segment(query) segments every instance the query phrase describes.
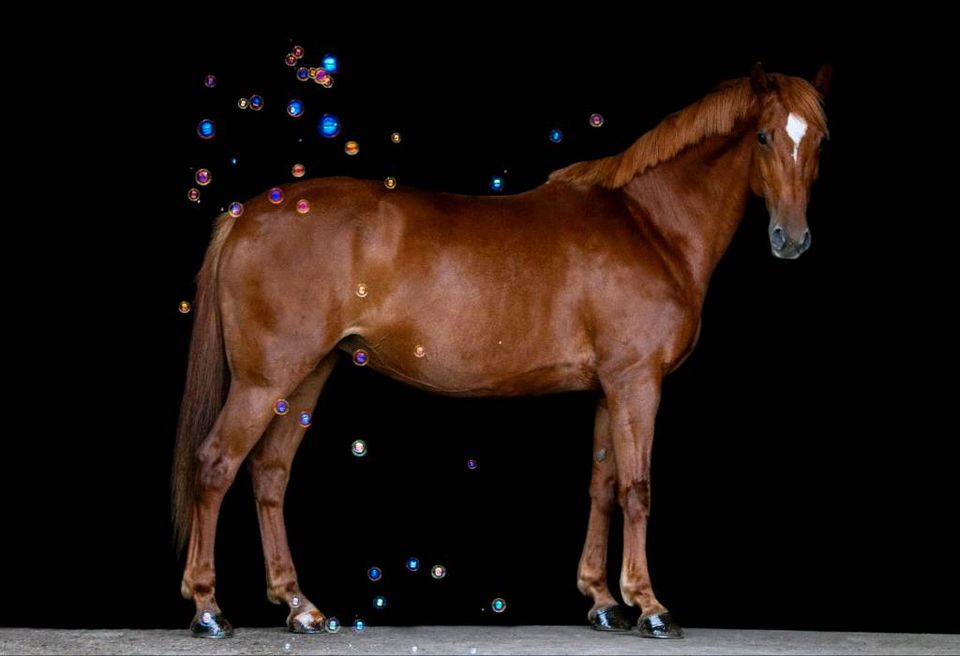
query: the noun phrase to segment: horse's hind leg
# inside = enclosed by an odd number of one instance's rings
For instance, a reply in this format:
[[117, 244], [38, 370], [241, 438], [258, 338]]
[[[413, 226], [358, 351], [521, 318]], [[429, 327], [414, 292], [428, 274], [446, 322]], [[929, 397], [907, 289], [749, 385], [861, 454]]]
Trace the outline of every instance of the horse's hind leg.
[[232, 627], [223, 617], [215, 598], [214, 544], [218, 516], [222, 501], [233, 480], [240, 465], [260, 438], [274, 416], [273, 407], [278, 398], [288, 393], [298, 382], [296, 378], [287, 383], [259, 386], [234, 378], [225, 403], [211, 431], [196, 453], [198, 467], [192, 524], [186, 565], [181, 589], [183, 596], [195, 600], [196, 612], [191, 628], [194, 634], [200, 637], [226, 637], [232, 634]]
[[587, 534], [578, 571], [578, 587], [582, 593], [591, 597], [594, 603], [587, 616], [594, 629], [609, 631], [630, 631], [632, 627], [623, 615], [619, 605], [611, 593], [607, 583], [606, 560], [608, 547], [610, 518], [616, 496], [617, 477], [610, 426], [610, 417], [605, 400], [601, 399], [597, 408], [595, 426], [592, 476], [590, 486], [591, 506]]
[[302, 633], [315, 633], [324, 630], [325, 616], [301, 593], [288, 544], [283, 514], [283, 502], [293, 459], [306, 431], [298, 423], [298, 414], [304, 410], [312, 412], [322, 389], [336, 361], [336, 353], [323, 360], [288, 399], [290, 414], [275, 418], [264, 436], [253, 450], [248, 462], [256, 500], [265, 560], [268, 599], [275, 604], [286, 603], [290, 609], [287, 624], [291, 631]]

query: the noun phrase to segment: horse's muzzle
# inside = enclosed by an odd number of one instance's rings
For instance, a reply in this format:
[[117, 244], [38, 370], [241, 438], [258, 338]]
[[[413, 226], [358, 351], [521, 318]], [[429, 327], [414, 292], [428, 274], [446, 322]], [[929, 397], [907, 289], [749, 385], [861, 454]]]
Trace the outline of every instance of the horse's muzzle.
[[793, 238], [782, 226], [778, 225], [771, 230], [770, 235], [770, 240], [772, 253], [777, 257], [783, 259], [795, 259], [808, 250], [811, 244], [811, 235], [809, 229], [805, 229], [798, 239]]

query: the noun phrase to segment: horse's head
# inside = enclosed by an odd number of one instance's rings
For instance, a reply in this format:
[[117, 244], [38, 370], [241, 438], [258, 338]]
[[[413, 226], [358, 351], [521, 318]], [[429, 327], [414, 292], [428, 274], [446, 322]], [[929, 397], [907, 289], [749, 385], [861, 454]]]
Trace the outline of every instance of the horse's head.
[[829, 64], [821, 68], [812, 85], [804, 80], [765, 73], [760, 65], [755, 64], [751, 77], [752, 86], [761, 99], [751, 174], [751, 189], [764, 198], [770, 216], [769, 237], [773, 254], [779, 258], [796, 259], [809, 248], [811, 241], [806, 215], [811, 186], [818, 175], [820, 143], [827, 137], [825, 118], [820, 103], [828, 88], [831, 72]]

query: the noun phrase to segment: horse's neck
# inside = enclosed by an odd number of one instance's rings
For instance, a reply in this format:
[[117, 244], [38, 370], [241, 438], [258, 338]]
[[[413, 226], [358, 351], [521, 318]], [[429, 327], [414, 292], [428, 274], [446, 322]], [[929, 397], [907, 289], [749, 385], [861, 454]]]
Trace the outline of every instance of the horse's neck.
[[638, 220], [652, 222], [667, 239], [700, 291], [705, 295], [711, 274], [728, 246], [744, 214], [749, 193], [749, 173], [752, 142], [743, 130], [739, 134], [710, 138], [675, 158], [637, 176], [623, 188], [634, 205]]

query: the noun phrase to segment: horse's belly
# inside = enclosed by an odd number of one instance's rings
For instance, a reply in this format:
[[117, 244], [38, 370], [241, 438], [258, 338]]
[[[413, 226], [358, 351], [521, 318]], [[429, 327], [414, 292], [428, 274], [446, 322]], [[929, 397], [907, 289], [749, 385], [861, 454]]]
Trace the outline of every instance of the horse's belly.
[[373, 335], [365, 336], [353, 335], [341, 341], [339, 347], [350, 355], [355, 364], [368, 367], [416, 387], [442, 394], [461, 396], [511, 396], [594, 389], [597, 385], [592, 350], [572, 348], [544, 348], [532, 352], [528, 344], [493, 337], [465, 345], [453, 335], [435, 336], [431, 339], [411, 339], [392, 333], [388, 336]]

